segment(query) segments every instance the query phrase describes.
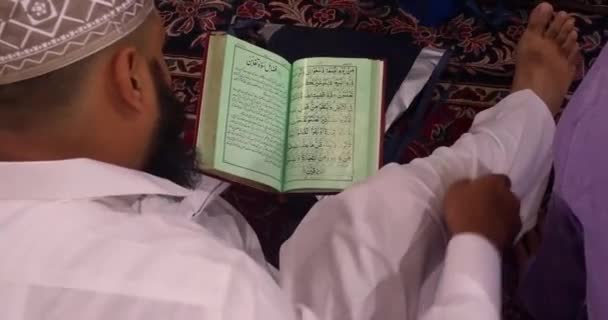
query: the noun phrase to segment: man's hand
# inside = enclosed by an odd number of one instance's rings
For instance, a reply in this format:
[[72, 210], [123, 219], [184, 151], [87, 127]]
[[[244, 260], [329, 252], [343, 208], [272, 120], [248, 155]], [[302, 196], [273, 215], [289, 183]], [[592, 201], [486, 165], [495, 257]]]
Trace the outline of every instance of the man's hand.
[[476, 233], [486, 238], [491, 242], [501, 251], [512, 244], [521, 228], [521, 222], [519, 214], [520, 202], [510, 189], [511, 184], [509, 178], [503, 175], [490, 175], [471, 181], [460, 181], [451, 186], [447, 193], [444, 204], [447, 225], [453, 235], [464, 233]]

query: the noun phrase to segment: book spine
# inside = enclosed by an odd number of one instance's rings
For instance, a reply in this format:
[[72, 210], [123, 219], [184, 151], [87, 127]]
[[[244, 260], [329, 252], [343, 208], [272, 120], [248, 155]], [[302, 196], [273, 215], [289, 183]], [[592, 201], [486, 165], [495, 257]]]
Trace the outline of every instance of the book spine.
[[383, 58], [382, 62], [383, 62], [382, 88], [381, 97], [382, 95], [381, 103], [380, 126], [380, 131], [379, 148], [380, 146], [379, 155], [379, 159], [378, 168], [382, 168], [384, 164], [384, 144], [385, 136], [386, 114], [387, 105], [386, 100], [386, 94], [387, 72], [387, 60]]
[[193, 148], [197, 148], [200, 126], [201, 117], [203, 116], [204, 105], [203, 104], [203, 96], [205, 85], [205, 79], [207, 67], [209, 53], [209, 49], [210, 39], [212, 35], [210, 32], [206, 38], [204, 44], [203, 43], [204, 48], [203, 63], [201, 73], [201, 85], [198, 100], [199, 107], [196, 116], [196, 120], [194, 136], [193, 141]]

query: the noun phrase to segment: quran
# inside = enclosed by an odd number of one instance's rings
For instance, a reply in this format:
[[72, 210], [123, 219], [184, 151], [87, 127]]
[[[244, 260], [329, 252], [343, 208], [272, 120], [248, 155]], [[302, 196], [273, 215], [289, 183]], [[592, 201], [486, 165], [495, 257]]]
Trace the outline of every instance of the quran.
[[227, 34], [214, 34], [209, 37], [203, 75], [201, 110], [196, 143], [202, 154], [202, 170], [207, 174], [260, 189], [278, 192], [337, 192], [372, 175], [379, 169], [383, 132], [384, 61], [358, 58], [332, 58], [318, 57], [301, 59], [290, 63], [280, 56]]

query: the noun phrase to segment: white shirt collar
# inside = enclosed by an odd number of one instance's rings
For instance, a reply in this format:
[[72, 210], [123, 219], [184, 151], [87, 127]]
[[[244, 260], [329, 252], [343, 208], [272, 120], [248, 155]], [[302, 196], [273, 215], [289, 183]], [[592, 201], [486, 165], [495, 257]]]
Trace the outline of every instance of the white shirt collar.
[[0, 200], [67, 200], [135, 195], [163, 195], [179, 197], [186, 197], [193, 192], [164, 179], [142, 172], [88, 159], [74, 159], [72, 160], [36, 162], [0, 162]]

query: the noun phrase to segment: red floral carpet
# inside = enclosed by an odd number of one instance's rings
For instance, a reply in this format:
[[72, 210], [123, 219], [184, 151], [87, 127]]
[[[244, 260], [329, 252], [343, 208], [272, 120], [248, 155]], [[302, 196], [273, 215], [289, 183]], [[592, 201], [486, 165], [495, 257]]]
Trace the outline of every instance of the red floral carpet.
[[[414, 17], [400, 10], [389, 0], [288, 0], [282, 1], [248, 0], [156, 0], [167, 30], [168, 38], [166, 57], [174, 77], [174, 86], [179, 98], [188, 105], [191, 130], [196, 118], [200, 88], [200, 73], [204, 49], [202, 44], [211, 31], [225, 30], [234, 17], [259, 20], [276, 23], [323, 28], [348, 28], [388, 34], [406, 33], [414, 43], [424, 46], [450, 48], [455, 51], [447, 69], [434, 91], [434, 102], [428, 113], [421, 132], [412, 144], [400, 151], [398, 160], [404, 164], [417, 157], [424, 157], [438, 147], [452, 144], [461, 134], [467, 131], [477, 113], [492, 106], [508, 94], [513, 71], [514, 48], [525, 27], [528, 8], [516, 10], [505, 27], [494, 30], [478, 19], [464, 14], [458, 16], [442, 27], [430, 28], [420, 25]], [[233, 187], [223, 195], [244, 214], [256, 230], [269, 259], [276, 263], [279, 246], [288, 237], [315, 200], [311, 195], [300, 195], [279, 197], [258, 192], [242, 187]], [[579, 74], [580, 79], [599, 53], [608, 36], [608, 17], [575, 12], [585, 61], [585, 69]], [[587, 9], [594, 5], [608, 10], [608, 3], [604, 0], [573, 1]], [[524, 319], [507, 304], [504, 316], [509, 319]], [[399, 122], [395, 131], [398, 135], [409, 130], [404, 122]], [[192, 130], [186, 133], [186, 140], [192, 141]]]

